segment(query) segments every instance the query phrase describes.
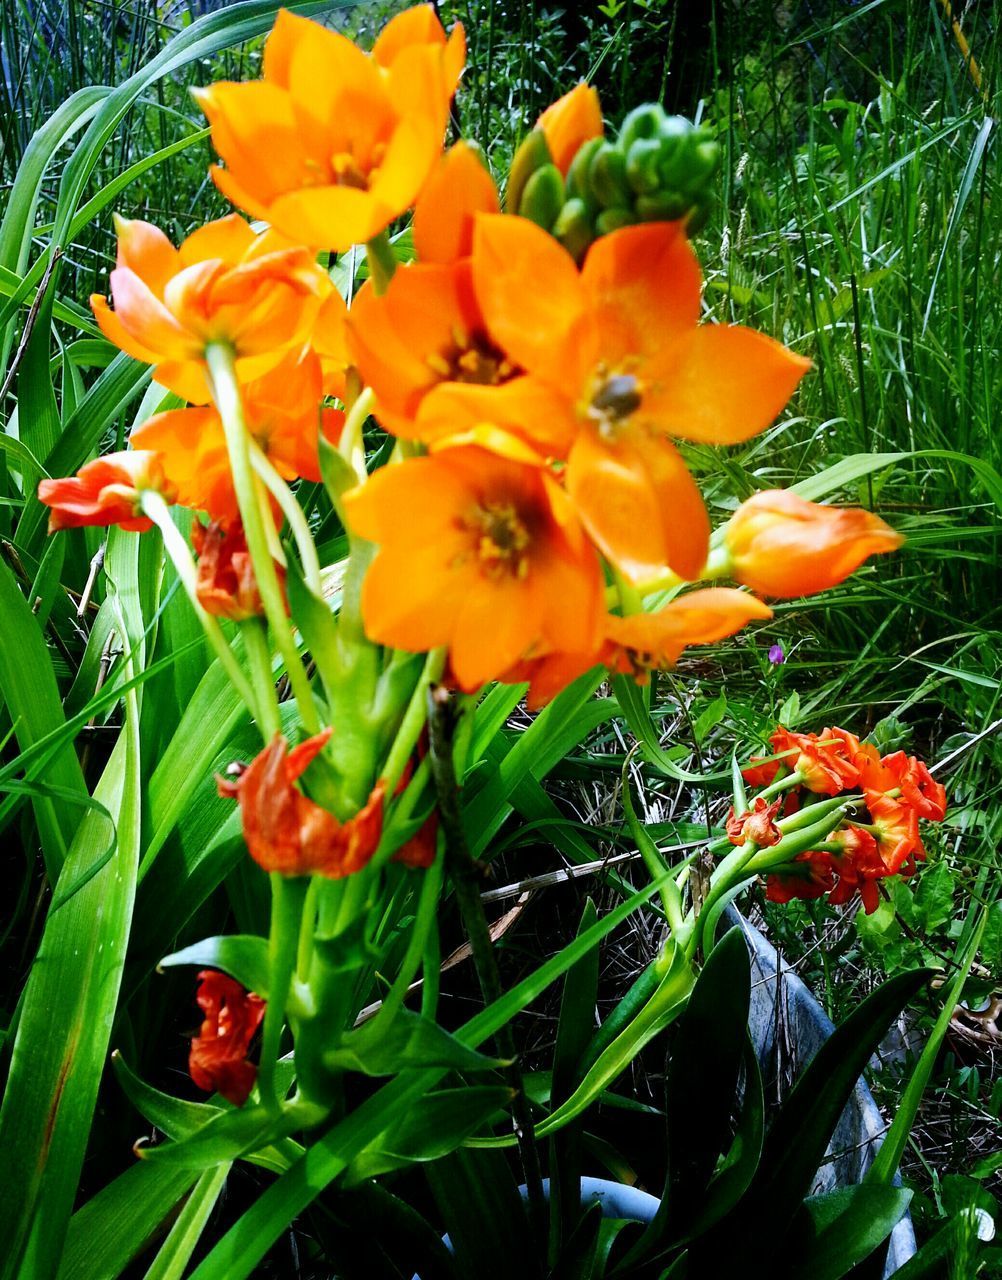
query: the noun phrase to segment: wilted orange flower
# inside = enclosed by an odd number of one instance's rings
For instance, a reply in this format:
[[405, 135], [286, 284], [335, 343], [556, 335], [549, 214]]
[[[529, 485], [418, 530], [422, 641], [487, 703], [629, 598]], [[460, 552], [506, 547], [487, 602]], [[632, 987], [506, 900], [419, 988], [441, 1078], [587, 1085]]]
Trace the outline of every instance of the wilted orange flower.
[[900, 751], [881, 757], [874, 746], [862, 743], [857, 760], [859, 766], [861, 783], [869, 806], [880, 796], [889, 795], [914, 810], [917, 816], [934, 821], [942, 821], [946, 812], [946, 789], [933, 778], [928, 768], [923, 762]]
[[263, 614], [263, 607], [242, 525], [237, 520], [227, 528], [215, 521], [204, 527], [196, 517], [191, 530], [192, 543], [197, 557], [196, 597], [208, 614], [239, 621]]
[[282, 9], [264, 48], [263, 80], [245, 83], [217, 83], [194, 94], [209, 120], [214, 146], [227, 167], [211, 169], [218, 188], [235, 204], [298, 241], [340, 252], [372, 238], [412, 204], [440, 153], [451, 100], [466, 56], [463, 28], [457, 23], [448, 40], [430, 4], [401, 13], [386, 26], [369, 57], [343, 36]]
[[145, 531], [152, 527], [152, 521], [140, 512], [141, 491], [152, 490], [161, 493], [168, 502], [173, 501], [172, 487], [164, 474], [161, 457], [153, 450], [131, 450], [109, 454], [85, 464], [74, 477], [41, 480], [38, 489], [39, 500], [51, 509], [48, 527], [50, 533], [65, 528], [118, 525], [126, 531]]
[[377, 848], [382, 830], [384, 786], [378, 783], [360, 812], [344, 823], [300, 792], [294, 784], [332, 736], [330, 728], [289, 751], [285, 738], [279, 734], [234, 780], [217, 777], [219, 794], [239, 801], [244, 837], [251, 856], [267, 871], [290, 876], [320, 875], [338, 880], [364, 868]]
[[154, 379], [183, 398], [201, 405], [211, 398], [203, 356], [207, 345], [214, 341], [228, 342], [234, 349], [238, 375], [244, 382], [260, 375], [279, 361], [285, 351], [304, 344], [321, 303], [333, 287], [308, 249], [290, 243], [273, 231], [256, 234], [240, 216], [231, 215], [200, 227], [175, 249], [163, 232], [147, 222], [117, 218], [118, 259], [110, 278], [114, 312], [100, 294], [89, 299], [104, 336], [129, 355], [154, 365]]
[[417, 652], [447, 645], [456, 682], [467, 691], [501, 675], [533, 647], [585, 651], [596, 645], [602, 618], [602, 577], [597, 558], [566, 497], [536, 454], [514, 439], [489, 430], [433, 455], [382, 468], [363, 486], [346, 495], [345, 504], [352, 531], [380, 546], [363, 585], [362, 610], [368, 636], [378, 642]]
[[797, 856], [792, 863], [768, 875], [766, 883], [766, 895], [768, 902], [787, 903], [794, 900], [813, 900], [821, 898], [835, 887], [835, 878], [830, 855], [823, 851], [810, 851]]
[[585, 142], [602, 136], [604, 131], [599, 97], [595, 89], [582, 82], [547, 108], [539, 118], [537, 125], [543, 132], [554, 163], [565, 177], [578, 150]]
[[858, 826], [850, 825], [831, 834], [827, 842], [840, 846], [840, 853], [831, 853], [832, 865], [838, 876], [838, 883], [829, 895], [831, 905], [839, 905], [849, 901], [857, 891], [866, 914], [872, 914], [879, 904], [879, 893], [876, 882], [899, 868], [889, 866], [882, 857], [876, 840], [872, 833]]
[[600, 663], [614, 671], [632, 676], [640, 683], [646, 683], [652, 670], [673, 667], [685, 648], [694, 644], [710, 644], [734, 633], [753, 619], [771, 617], [769, 607], [746, 593], [727, 588], [695, 590], [672, 601], [653, 614], [642, 613], [623, 618], [606, 614], [599, 643], [590, 651], [565, 651], [535, 652], [516, 664], [502, 677], [509, 683], [529, 682], [527, 705], [532, 711], [546, 704], [571, 682]]
[[[767, 427], [787, 400], [810, 363], [763, 335], [741, 326], [699, 325], [701, 277], [693, 251], [677, 224], [655, 223], [623, 229], [596, 240], [579, 271], [571, 255], [551, 236], [526, 218], [481, 214], [475, 222], [473, 265], [474, 286], [489, 337], [506, 356], [559, 397], [571, 444], [566, 472], [567, 491], [597, 547], [629, 580], [640, 581], [656, 576], [667, 565], [684, 578], [695, 578], [705, 564], [710, 527], [700, 492], [669, 437], [720, 444], [741, 442]], [[535, 410], [527, 398], [522, 419], [531, 422]]]
[[[318, 482], [320, 478], [318, 442], [320, 431], [334, 443], [339, 438], [345, 417], [340, 411], [321, 407], [323, 391], [320, 359], [312, 352], [301, 349], [288, 353], [277, 366], [242, 389], [245, 422], [251, 436], [281, 476], [288, 481], [300, 477]], [[193, 509], [206, 511], [213, 519], [229, 524], [239, 516], [222, 421], [215, 407], [211, 406], [168, 410], [149, 419], [131, 432], [130, 443], [140, 448], [158, 450], [166, 473], [176, 490], [178, 503]]]
[[253, 1088], [257, 1069], [246, 1057], [249, 1046], [265, 1014], [266, 1002], [256, 994], [248, 992], [235, 980], [218, 971], [208, 970], [198, 973], [199, 985], [196, 999], [205, 1016], [198, 1035], [190, 1044], [189, 1069], [193, 1082], [205, 1092], [217, 1092], [236, 1106], [242, 1105]]
[[844, 580], [871, 555], [894, 551], [904, 539], [879, 518], [866, 510], [840, 508], [809, 502], [787, 490], [762, 491], [743, 503], [725, 528], [725, 544], [730, 555], [734, 578], [762, 594], [786, 599], [823, 591]]
[[828, 730], [819, 735], [797, 733], [779, 726], [769, 739], [775, 754], [787, 753], [784, 763], [799, 773], [807, 790], [820, 794], [835, 795], [858, 784], [860, 775], [854, 763], [846, 758], [844, 743], [838, 739], [832, 740]]
[[759, 848], [770, 847], [778, 843], [782, 838], [782, 833], [776, 824], [776, 819], [784, 803], [784, 796], [770, 803], [761, 797], [756, 797], [752, 807], [737, 815], [732, 805], [725, 824], [726, 833], [731, 844], [739, 846], [750, 840]]

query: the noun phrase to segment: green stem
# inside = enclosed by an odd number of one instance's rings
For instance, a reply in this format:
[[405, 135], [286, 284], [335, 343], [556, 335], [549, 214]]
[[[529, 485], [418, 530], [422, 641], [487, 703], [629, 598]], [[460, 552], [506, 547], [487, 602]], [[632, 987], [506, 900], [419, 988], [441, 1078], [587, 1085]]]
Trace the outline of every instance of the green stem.
[[267, 642], [266, 624], [261, 617], [252, 617], [239, 624], [244, 643], [252, 681], [256, 692], [257, 704], [259, 710], [258, 721], [265, 743], [269, 742], [282, 728], [278, 700], [273, 677], [271, 652]]
[[[453, 755], [455, 731], [454, 710], [448, 690], [438, 687], [428, 691], [431, 766], [438, 797], [440, 822], [444, 840], [445, 859], [460, 910], [485, 1003], [490, 1006], [501, 999], [503, 990], [493, 945], [480, 894], [481, 873], [470, 852], [465, 833]], [[542, 1228], [545, 1212], [541, 1172], [531, 1113], [519, 1066], [511, 1027], [507, 1022], [495, 1035], [500, 1056], [511, 1061], [504, 1072], [513, 1091], [512, 1118], [527, 1188], [531, 1222], [538, 1239], [543, 1239]]]
[[440, 851], [433, 864], [426, 871], [421, 888], [418, 906], [408, 945], [396, 979], [382, 1002], [379, 1017], [388, 1023], [403, 1003], [411, 983], [420, 967], [427, 950], [428, 933], [436, 926], [438, 904], [443, 878], [444, 859]]
[[372, 287], [377, 296], [384, 294], [397, 268], [397, 261], [389, 240], [388, 233], [385, 229], [366, 243], [366, 251]]
[[209, 343], [205, 353], [214, 400], [223, 424], [234, 485], [248, 547], [264, 609], [298, 705], [304, 727], [310, 735], [319, 732], [321, 727], [309, 682], [301, 662], [285, 607], [284, 594], [278, 578], [256, 489], [257, 483], [250, 456], [249, 435], [245, 425], [240, 391], [236, 376], [232, 348], [222, 343]]
[[372, 411], [375, 401], [375, 395], [372, 389], [367, 387], [358, 395], [345, 419], [338, 446], [338, 450], [354, 471], [360, 483], [364, 483], [367, 478], [363, 433], [364, 423]]
[[309, 883], [306, 877], [287, 878], [274, 871], [270, 876], [272, 892], [271, 919], [268, 948], [269, 962], [269, 984], [258, 1079], [262, 1101], [266, 1106], [277, 1108], [279, 1104], [275, 1084], [275, 1065], [277, 1061], [289, 992], [297, 960], [300, 932]]
[[321, 571], [316, 547], [305, 515], [295, 496], [256, 442], [251, 438], [249, 445], [252, 466], [256, 474], [278, 503], [285, 516], [299, 552], [303, 567], [305, 581], [313, 593], [319, 597], [322, 593]]
[[234, 687], [256, 719], [260, 716], [254, 691], [240, 667], [216, 619], [205, 610], [197, 598], [197, 571], [190, 549], [171, 517], [168, 507], [160, 494], [152, 490], [147, 490], [142, 493], [141, 504], [144, 512], [161, 532], [165, 551], [171, 561], [210, 644]]
[[412, 695], [386, 760], [381, 776], [385, 779], [388, 793], [393, 793], [413, 753], [427, 720], [427, 690], [440, 679], [445, 666], [446, 648], [439, 648], [429, 651], [420, 677]]

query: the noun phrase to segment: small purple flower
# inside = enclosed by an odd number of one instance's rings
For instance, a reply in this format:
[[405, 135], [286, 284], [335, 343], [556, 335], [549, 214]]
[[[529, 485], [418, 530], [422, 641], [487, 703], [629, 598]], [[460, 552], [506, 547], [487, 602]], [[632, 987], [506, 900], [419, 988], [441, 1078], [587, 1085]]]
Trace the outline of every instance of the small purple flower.
[[778, 665], [785, 663], [785, 654], [782, 644], [776, 643], [771, 646], [768, 652], [768, 659], [771, 664]]

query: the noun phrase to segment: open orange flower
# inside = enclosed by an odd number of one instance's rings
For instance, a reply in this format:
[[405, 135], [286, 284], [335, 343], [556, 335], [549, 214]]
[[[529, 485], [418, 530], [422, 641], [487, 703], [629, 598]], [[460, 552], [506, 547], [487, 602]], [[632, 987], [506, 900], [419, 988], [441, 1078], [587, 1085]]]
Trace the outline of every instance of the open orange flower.
[[246, 1057], [249, 1046], [265, 1014], [266, 1002], [256, 994], [248, 992], [235, 980], [218, 971], [208, 970], [198, 973], [199, 985], [196, 1000], [205, 1015], [198, 1036], [192, 1040], [189, 1057], [189, 1069], [193, 1082], [205, 1092], [217, 1092], [236, 1106], [242, 1105], [249, 1095], [255, 1082], [257, 1069]]
[[[339, 438], [344, 419], [341, 411], [320, 407], [324, 389], [320, 361], [314, 353], [300, 349], [290, 353], [270, 371], [243, 388], [245, 420], [250, 435], [284, 480], [300, 477], [314, 481], [320, 480], [318, 441], [320, 431], [332, 442]], [[138, 448], [156, 450], [162, 455], [164, 471], [175, 488], [179, 504], [206, 512], [214, 519], [228, 524], [237, 518], [238, 510], [222, 423], [215, 406], [211, 406], [170, 410], [150, 418], [131, 433], [130, 442]]]
[[500, 209], [496, 187], [479, 150], [464, 141], [458, 141], [438, 160], [415, 205], [412, 225], [414, 246], [419, 261], [426, 263], [453, 263], [472, 254], [474, 218], [477, 213], [497, 213]]
[[231, 215], [200, 227], [175, 249], [163, 232], [146, 222], [116, 218], [119, 257], [109, 279], [115, 310], [97, 293], [89, 300], [105, 337], [129, 355], [154, 365], [154, 379], [183, 398], [200, 405], [211, 399], [203, 355], [209, 342], [227, 342], [234, 348], [238, 376], [246, 382], [273, 367], [290, 348], [304, 345], [323, 299], [333, 287], [309, 251], [269, 230], [258, 236], [240, 216]]
[[785, 599], [820, 592], [836, 585], [857, 569], [871, 555], [894, 551], [904, 539], [877, 516], [865, 510], [839, 508], [810, 502], [787, 490], [762, 491], [743, 503], [725, 528], [725, 544], [730, 555], [734, 578], [762, 594]]
[[332, 736], [329, 728], [290, 751], [286, 740], [279, 733], [247, 767], [239, 771], [235, 779], [216, 777], [219, 794], [239, 801], [244, 837], [251, 856], [267, 871], [289, 876], [319, 875], [334, 879], [343, 878], [362, 869], [369, 862], [378, 845], [382, 829], [384, 785], [378, 784], [359, 813], [344, 823], [300, 792], [294, 784]]
[[152, 527], [152, 521], [142, 514], [140, 504], [143, 489], [160, 492], [168, 502], [173, 501], [173, 489], [164, 472], [160, 456], [152, 450], [129, 450], [110, 454], [85, 464], [74, 477], [41, 480], [38, 490], [39, 501], [51, 508], [48, 529], [50, 533], [65, 528], [118, 525], [126, 531], [145, 531]]
[[832, 796], [859, 784], [859, 772], [854, 762], [846, 757], [844, 742], [825, 730], [820, 734], [794, 732], [779, 726], [769, 739], [775, 754], [787, 753], [784, 763], [800, 774], [805, 787], [813, 792]]
[[836, 883], [830, 855], [823, 851], [810, 851], [799, 855], [792, 862], [781, 869], [768, 875], [766, 883], [766, 895], [768, 902], [787, 903], [794, 900], [816, 900], [833, 890]]
[[365, 577], [361, 606], [368, 635], [379, 642], [415, 652], [448, 645], [452, 670], [460, 687], [469, 691], [502, 674], [534, 647], [580, 651], [595, 648], [602, 619], [602, 577], [597, 558], [568, 500], [535, 453], [517, 441], [490, 430], [429, 456], [386, 467], [344, 499], [352, 532], [378, 544], [379, 550]]
[[[705, 564], [710, 526], [700, 493], [670, 437], [717, 444], [739, 443], [767, 427], [785, 403], [810, 363], [763, 335], [741, 326], [699, 325], [701, 277], [693, 251], [677, 224], [655, 223], [623, 229], [600, 238], [591, 246], [580, 272], [568, 251], [538, 226], [521, 217], [481, 215], [476, 220], [473, 259], [474, 286], [489, 337], [507, 356], [562, 401], [563, 417], [573, 440], [568, 456], [567, 489], [589, 533], [603, 554], [630, 580], [641, 581], [662, 572], [666, 564], [684, 578], [694, 578]], [[524, 418], [533, 414], [527, 399]]]
[[537, 125], [543, 132], [554, 163], [565, 177], [580, 147], [590, 139], [602, 137], [604, 130], [599, 97], [595, 89], [582, 82], [547, 108], [539, 118]]
[[217, 186], [230, 201], [294, 239], [339, 252], [371, 239], [412, 204], [440, 154], [449, 106], [466, 55], [463, 28], [457, 24], [448, 40], [430, 4], [398, 14], [383, 30], [370, 57], [343, 36], [282, 9], [264, 48], [263, 80], [246, 83], [219, 83], [197, 91], [195, 96], [210, 122], [214, 146], [227, 167], [211, 170]]

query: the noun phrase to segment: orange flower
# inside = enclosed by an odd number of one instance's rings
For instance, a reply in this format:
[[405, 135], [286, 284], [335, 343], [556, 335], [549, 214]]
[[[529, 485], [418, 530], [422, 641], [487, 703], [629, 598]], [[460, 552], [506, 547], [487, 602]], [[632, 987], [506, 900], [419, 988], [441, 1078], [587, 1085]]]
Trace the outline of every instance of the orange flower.
[[810, 851], [797, 856], [792, 863], [775, 872], [769, 874], [766, 881], [766, 897], [770, 902], [787, 903], [793, 900], [814, 900], [822, 897], [834, 888], [835, 880], [830, 855], [822, 851]]
[[[192, 543], [198, 559], [196, 586], [196, 597], [207, 613], [239, 621], [261, 615], [263, 608], [242, 525], [237, 520], [227, 529], [215, 521], [204, 527], [196, 517], [191, 530]], [[279, 565], [275, 567], [281, 576], [284, 572]]]
[[770, 609], [748, 593], [723, 588], [697, 590], [670, 602], [656, 613], [632, 615], [626, 618], [606, 615], [599, 644], [591, 650], [533, 653], [514, 666], [503, 677], [508, 683], [530, 682], [527, 705], [532, 711], [546, 704], [571, 682], [600, 663], [645, 684], [651, 670], [673, 667], [684, 649], [693, 644], [710, 644], [732, 634], [753, 619], [771, 617]]
[[320, 875], [338, 880], [364, 868], [377, 848], [382, 828], [384, 785], [377, 784], [363, 809], [344, 824], [297, 789], [294, 784], [331, 737], [331, 729], [327, 729], [290, 751], [284, 737], [277, 733], [268, 746], [233, 780], [216, 777], [219, 794], [239, 801], [245, 840], [252, 858], [267, 871], [290, 876]]
[[732, 805], [725, 824], [726, 833], [731, 844], [739, 846], [750, 840], [760, 848], [770, 847], [779, 843], [782, 838], [782, 833], [776, 825], [776, 818], [784, 804], [784, 796], [770, 803], [761, 797], [756, 797], [752, 808], [737, 815]]
[[173, 501], [172, 488], [164, 474], [161, 457], [153, 450], [114, 452], [84, 465], [75, 477], [41, 480], [38, 489], [39, 501], [51, 508], [48, 531], [85, 526], [107, 526], [116, 524], [127, 531], [147, 531], [153, 522], [141, 513], [140, 503], [143, 489], [160, 492], [168, 502]]
[[829, 731], [825, 730], [821, 735], [796, 733], [780, 726], [771, 736], [770, 741], [775, 754], [787, 753], [784, 763], [800, 774], [805, 787], [812, 792], [833, 796], [858, 784], [860, 775], [854, 763], [845, 758], [842, 740], [831, 741]]
[[831, 905], [839, 905], [849, 901], [857, 890], [866, 914], [872, 914], [879, 904], [879, 893], [876, 882], [899, 868], [890, 868], [881, 856], [877, 841], [871, 832], [857, 826], [850, 825], [830, 835], [827, 842], [841, 846], [841, 852], [831, 854], [832, 864], [838, 875], [838, 883], [828, 897]]
[[371, 639], [415, 652], [448, 645], [452, 669], [461, 688], [472, 690], [501, 675], [532, 648], [585, 651], [597, 644], [602, 615], [602, 578], [597, 559], [568, 500], [536, 455], [516, 440], [488, 430], [433, 455], [386, 467], [344, 499], [352, 532], [380, 545], [364, 581], [361, 612]]
[[[474, 285], [489, 337], [508, 359], [548, 387], [561, 404], [566, 431], [573, 440], [568, 456], [567, 489], [590, 535], [603, 554], [630, 580], [641, 581], [662, 572], [666, 564], [685, 579], [697, 576], [706, 561], [710, 525], [699, 491], [669, 437], [721, 444], [741, 442], [765, 428], [781, 409], [810, 363], [770, 339], [741, 326], [699, 325], [701, 278], [693, 251], [677, 224], [655, 223], [621, 229], [594, 242], [581, 268], [556, 240], [526, 218], [481, 214], [476, 221], [473, 258]], [[535, 412], [527, 396], [522, 419], [531, 422]]]
[[599, 97], [595, 89], [582, 82], [547, 108], [539, 118], [537, 125], [543, 132], [554, 163], [565, 177], [580, 147], [589, 140], [601, 137], [604, 131]]
[[759, 492], [741, 505], [726, 527], [725, 544], [731, 557], [733, 577], [759, 593], [786, 599], [823, 591], [844, 580], [871, 555], [894, 551], [904, 539], [876, 515], [861, 509], [845, 509], [809, 502], [784, 489]]
[[919, 834], [918, 815], [912, 807], [899, 799], [867, 791], [867, 801], [880, 857], [890, 874], [912, 869], [916, 859], [924, 861], [925, 851]]
[[146, 222], [116, 218], [119, 257], [109, 279], [115, 311], [100, 294], [91, 295], [91, 306], [105, 336], [129, 355], [154, 365], [154, 379], [183, 398], [202, 405], [211, 398], [203, 356], [208, 343], [219, 341], [233, 345], [238, 374], [243, 382], [260, 375], [279, 361], [286, 350], [304, 344], [322, 301], [333, 287], [308, 250], [288, 242], [271, 230], [258, 236], [240, 216], [231, 215], [198, 228], [175, 249], [163, 232]]
[[249, 1046], [265, 1014], [266, 1002], [223, 973], [209, 969], [198, 974], [199, 986], [196, 999], [205, 1016], [198, 1035], [190, 1044], [189, 1069], [193, 1082], [205, 1092], [217, 1092], [236, 1106], [241, 1106], [253, 1089], [257, 1068], [245, 1058]]
[[937, 822], [945, 818], [947, 803], [946, 791], [943, 785], [934, 780], [927, 766], [923, 762], [911, 757], [908, 761], [908, 766], [901, 778], [902, 798], [919, 816]]
[[[323, 392], [321, 362], [313, 352], [300, 350], [288, 353], [272, 370], [243, 388], [244, 416], [249, 433], [284, 479], [304, 478], [319, 482], [318, 432], [336, 442], [344, 425], [342, 412], [321, 407]], [[165, 411], [147, 420], [131, 433], [132, 445], [161, 452], [165, 472], [176, 489], [178, 502], [195, 510], [204, 510], [214, 519], [228, 524], [239, 516], [222, 422], [214, 406]]]
[[459, 141], [438, 160], [415, 205], [412, 227], [415, 251], [420, 261], [428, 263], [452, 263], [471, 254], [475, 213], [499, 213], [497, 189], [480, 152], [467, 142]]
[[222, 193], [235, 204], [298, 241], [340, 252], [372, 238], [412, 204], [440, 153], [451, 99], [466, 55], [463, 28], [457, 24], [448, 40], [430, 4], [401, 13], [386, 26], [369, 57], [343, 36], [282, 9], [264, 48], [263, 80], [246, 83], [219, 83], [197, 91], [196, 98], [211, 123], [213, 143], [227, 168], [214, 167], [211, 174]]

